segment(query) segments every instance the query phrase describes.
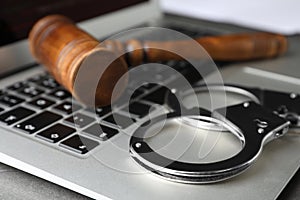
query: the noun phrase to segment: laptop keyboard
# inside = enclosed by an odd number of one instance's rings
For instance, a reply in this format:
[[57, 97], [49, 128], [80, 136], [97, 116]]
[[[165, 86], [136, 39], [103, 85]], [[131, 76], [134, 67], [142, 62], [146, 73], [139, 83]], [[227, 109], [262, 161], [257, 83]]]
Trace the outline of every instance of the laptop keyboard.
[[[119, 134], [121, 129], [126, 129], [149, 114], [151, 106], [155, 104], [163, 105], [166, 89], [157, 84], [146, 84], [134, 91], [129, 106], [129, 110], [124, 109], [124, 105], [109, 106], [92, 109], [79, 104], [72, 98], [71, 94], [59, 85], [50, 75], [45, 72], [34, 76], [26, 80], [22, 80], [0, 90], [0, 125], [11, 130], [12, 129], [18, 134], [22, 134], [35, 140], [42, 142], [51, 147], [74, 153], [79, 156], [87, 154], [102, 143], [115, 137]], [[171, 61], [163, 64], [169, 65], [184, 75], [188, 77], [191, 67], [189, 63], [183, 61], [177, 62]], [[195, 31], [189, 30], [187, 35], [194, 36], [212, 35], [213, 33], [208, 34], [207, 32], [201, 33]], [[187, 34], [187, 30], [173, 27], [171, 28], [183, 32]], [[155, 70], [160, 74], [164, 73], [157, 67]], [[157, 77], [159, 83], [160, 77]]]

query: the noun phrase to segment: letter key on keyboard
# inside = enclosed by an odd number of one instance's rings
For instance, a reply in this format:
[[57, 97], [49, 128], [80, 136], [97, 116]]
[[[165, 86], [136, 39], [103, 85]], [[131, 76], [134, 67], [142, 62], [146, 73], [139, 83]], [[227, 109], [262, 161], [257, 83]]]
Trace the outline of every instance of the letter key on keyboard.
[[31, 134], [49, 125], [62, 118], [63, 117], [59, 115], [51, 112], [49, 111], [45, 111], [25, 121], [14, 126], [14, 127], [22, 130], [26, 132], [27, 133]]

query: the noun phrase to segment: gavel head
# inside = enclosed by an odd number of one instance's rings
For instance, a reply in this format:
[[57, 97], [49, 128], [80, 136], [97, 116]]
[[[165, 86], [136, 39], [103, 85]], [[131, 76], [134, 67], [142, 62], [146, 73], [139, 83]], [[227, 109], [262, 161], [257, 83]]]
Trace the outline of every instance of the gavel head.
[[[71, 21], [66, 17], [59, 15], [50, 15], [39, 20], [33, 27], [29, 35], [29, 43], [31, 52], [38, 62], [44, 65], [57, 81], [67, 89], [78, 100], [84, 104], [90, 106], [102, 106], [110, 104], [114, 101], [121, 95], [127, 84], [127, 79], [126, 75], [127, 69], [127, 65], [123, 57], [117, 57], [114, 51], [103, 47], [99, 47], [99, 41], [79, 28]], [[115, 86], [118, 81], [121, 81], [116, 89]]]

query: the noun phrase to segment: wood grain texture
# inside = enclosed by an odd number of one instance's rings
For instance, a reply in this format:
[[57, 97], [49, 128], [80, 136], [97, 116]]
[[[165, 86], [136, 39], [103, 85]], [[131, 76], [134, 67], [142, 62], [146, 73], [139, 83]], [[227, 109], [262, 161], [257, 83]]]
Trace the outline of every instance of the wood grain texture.
[[[71, 92], [74, 97], [86, 105], [95, 105], [99, 106], [109, 104], [116, 99], [122, 92], [126, 86], [127, 79], [124, 79], [123, 87], [119, 89], [118, 94], [114, 96], [115, 98], [111, 100], [114, 86], [123, 74], [127, 73], [127, 66], [123, 57], [116, 59], [114, 52], [109, 50], [109, 48], [104, 49], [99, 46], [99, 41], [87, 33], [75, 26], [75, 24], [70, 20], [63, 16], [57, 15], [51, 15], [39, 20], [34, 26], [29, 35], [29, 39], [30, 49], [36, 60], [45, 66], [58, 82]], [[97, 62], [87, 68], [85, 64], [85, 59], [93, 55], [98, 55], [99, 58]], [[102, 66], [109, 58], [115, 61], [106, 66]], [[100, 73], [98, 69], [104, 69], [107, 67], [107, 70], [102, 71], [101, 79], [98, 75]], [[119, 45], [113, 44], [112, 50], [116, 50]], [[96, 90], [92, 89], [91, 84], [96, 84]], [[85, 70], [80, 70], [81, 74], [78, 74], [79, 69], [83, 67], [84, 64]], [[80, 82], [83, 86], [78, 86]], [[75, 82], [77, 86], [74, 86]]]
[[[69, 19], [60, 15], [50, 15], [38, 21], [31, 30], [29, 37], [30, 50], [37, 61], [43, 64], [59, 83], [71, 92], [73, 96], [86, 105], [97, 106], [101, 106], [108, 105], [119, 97], [126, 86], [127, 78], [122, 79], [121, 87], [117, 89], [117, 95], [112, 97], [112, 93], [115, 85], [122, 75], [126, 73], [128, 65], [135, 66], [146, 61], [153, 62], [171, 60], [182, 60], [182, 56], [173, 52], [183, 52], [184, 58], [201, 59], [204, 57], [199, 52], [191, 50], [189, 41], [148, 41], [130, 40], [123, 43], [116, 41], [106, 41], [99, 46], [100, 42], [89, 34], [79, 28]], [[244, 61], [254, 59], [270, 58], [284, 54], [287, 49], [287, 39], [281, 35], [266, 33], [245, 33], [238, 34], [197, 38], [194, 40], [203, 47], [214, 60], [221, 61]], [[85, 59], [93, 56], [98, 58], [89, 66], [86, 66]], [[78, 73], [83, 64], [86, 69], [83, 75]], [[96, 84], [96, 90], [89, 90], [90, 84]], [[123, 56], [116, 58], [116, 53]], [[101, 72], [101, 77], [99, 77], [99, 68]], [[108, 63], [111, 58], [113, 62]], [[79, 76], [81, 80], [77, 80]]]

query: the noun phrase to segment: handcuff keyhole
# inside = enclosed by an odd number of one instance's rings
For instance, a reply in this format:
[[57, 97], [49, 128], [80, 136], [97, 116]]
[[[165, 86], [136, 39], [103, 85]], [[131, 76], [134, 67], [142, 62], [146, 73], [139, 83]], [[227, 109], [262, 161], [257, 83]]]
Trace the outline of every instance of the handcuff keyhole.
[[258, 127], [261, 128], [267, 128], [268, 126], [268, 122], [258, 119], [253, 120], [256, 122]]
[[286, 114], [288, 111], [288, 107], [287, 109], [286, 105], [282, 105], [277, 108], [278, 114]]
[[265, 121], [258, 119], [253, 120], [256, 122], [258, 127], [257, 131], [259, 134], [263, 134], [265, 132], [265, 128], [269, 127], [268, 126], [268, 123]]

